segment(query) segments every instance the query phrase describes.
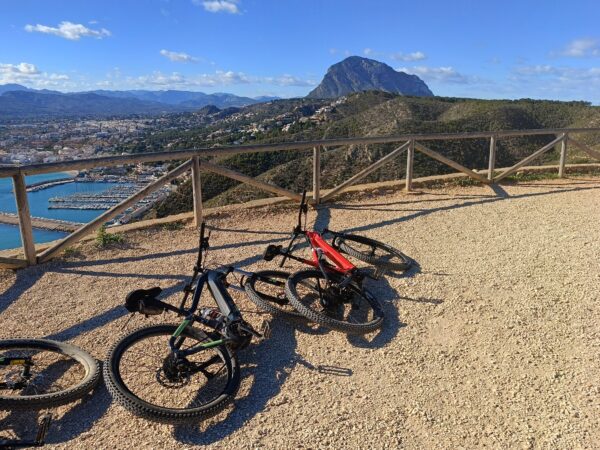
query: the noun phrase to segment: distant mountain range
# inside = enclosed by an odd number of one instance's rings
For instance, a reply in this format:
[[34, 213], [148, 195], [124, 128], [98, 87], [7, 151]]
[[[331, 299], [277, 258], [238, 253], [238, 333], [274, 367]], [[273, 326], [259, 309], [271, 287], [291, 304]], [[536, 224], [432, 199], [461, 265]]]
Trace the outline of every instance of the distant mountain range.
[[253, 98], [237, 96], [233, 94], [225, 93], [208, 94], [199, 92], [172, 90], [160, 91], [138, 90], [120, 91], [102, 90], [74, 93], [63, 93], [56, 91], [31, 89], [18, 84], [5, 84], [0, 86], [0, 119], [31, 117], [86, 116], [117, 116], [139, 114], [155, 114], [175, 112], [195, 111], [207, 105], [213, 105], [219, 108], [241, 107], [277, 99], [278, 97], [264, 97]]
[[[0, 119], [6, 119], [30, 117], [58, 117], [115, 116], [153, 114], [196, 111], [210, 104], [220, 109], [237, 108], [278, 99], [278, 97], [243, 97], [227, 93], [219, 93], [209, 94], [198, 92], [175, 90], [127, 90], [123, 91], [107, 90], [98, 90], [74, 93], [62, 93], [57, 91], [32, 89], [17, 84], [0, 85]], [[356, 92], [369, 91], [382, 91], [401, 95], [429, 97], [434, 95], [426, 84], [417, 76], [400, 72], [381, 62], [356, 56], [352, 56], [330, 67], [322, 81], [307, 97], [317, 99], [335, 98]]]
[[356, 56], [351, 56], [331, 66], [328, 70], [321, 83], [312, 91], [308, 94], [307, 98], [336, 98], [350, 93], [374, 90], [404, 95], [429, 97], [434, 95], [424, 81], [417, 76], [397, 71], [382, 62]]

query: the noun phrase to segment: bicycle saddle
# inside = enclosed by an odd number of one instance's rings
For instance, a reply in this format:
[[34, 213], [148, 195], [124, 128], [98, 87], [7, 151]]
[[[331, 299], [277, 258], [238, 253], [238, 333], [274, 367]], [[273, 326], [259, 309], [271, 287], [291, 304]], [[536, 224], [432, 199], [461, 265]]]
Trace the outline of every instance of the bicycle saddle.
[[155, 300], [162, 291], [161, 287], [155, 287], [148, 289], [138, 289], [130, 292], [126, 297], [125, 301], [125, 305], [126, 309], [130, 312], [140, 312], [141, 308], [139, 307], [144, 303], [150, 301]]

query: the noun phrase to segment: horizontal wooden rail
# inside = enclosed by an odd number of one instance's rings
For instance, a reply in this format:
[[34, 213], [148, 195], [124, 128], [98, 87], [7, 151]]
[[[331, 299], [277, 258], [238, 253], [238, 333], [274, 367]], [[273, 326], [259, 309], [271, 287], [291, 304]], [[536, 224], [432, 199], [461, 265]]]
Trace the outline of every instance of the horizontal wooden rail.
[[[514, 173], [558, 144], [562, 142], [559, 175], [564, 173], [567, 156], [567, 141], [595, 158], [600, 159], [600, 152], [592, 149], [571, 137], [573, 133], [600, 133], [600, 128], [572, 128], [564, 129], [507, 130], [503, 131], [401, 135], [334, 139], [273, 144], [191, 149], [165, 152], [119, 155], [52, 163], [15, 166], [0, 166], [0, 178], [12, 177], [14, 181], [25, 260], [0, 258], [0, 267], [22, 267], [25, 263], [33, 264], [46, 261], [69, 245], [79, 240], [165, 184], [192, 168], [194, 217], [197, 224], [202, 220], [202, 201], [200, 171], [209, 171], [296, 201], [301, 199], [300, 194], [240, 173], [205, 160], [209, 157], [220, 158], [231, 155], [265, 152], [290, 151], [312, 151], [313, 187], [313, 199], [315, 203], [328, 200], [353, 185], [408, 149], [406, 189], [410, 191], [415, 150], [455, 169], [482, 183], [497, 182]], [[91, 222], [79, 228], [64, 239], [36, 256], [31, 231], [31, 220], [24, 188], [24, 176], [35, 174], [153, 162], [186, 160], [175, 169], [102, 214]], [[321, 161], [323, 148], [353, 145], [394, 144], [400, 145], [385, 156], [321, 196]], [[459, 139], [490, 139], [487, 177], [452, 160], [416, 141], [441, 141]], [[494, 177], [497, 143], [499, 139], [535, 135], [559, 136], [548, 144]]]
[[251, 145], [181, 150], [168, 152], [158, 152], [138, 154], [101, 157], [59, 162], [16, 166], [0, 166], [0, 178], [10, 177], [18, 173], [27, 175], [85, 169], [89, 168], [174, 160], [185, 160], [195, 157], [218, 156], [225, 156], [239, 154], [277, 151], [310, 150], [317, 146], [328, 147], [333, 146], [383, 144], [408, 141], [412, 139], [420, 141], [435, 140], [475, 139], [482, 138], [488, 139], [495, 135], [499, 138], [538, 135], [553, 135], [567, 133], [577, 133], [600, 132], [600, 128], [573, 128], [571, 129], [550, 129], [516, 130], [481, 132], [448, 133], [428, 134], [416, 134], [359, 138], [345, 138], [325, 140], [294, 142], [278, 144]]
[[18, 269], [27, 267], [28, 263], [25, 259], [15, 258], [4, 257], [0, 257], [0, 267], [8, 269]]

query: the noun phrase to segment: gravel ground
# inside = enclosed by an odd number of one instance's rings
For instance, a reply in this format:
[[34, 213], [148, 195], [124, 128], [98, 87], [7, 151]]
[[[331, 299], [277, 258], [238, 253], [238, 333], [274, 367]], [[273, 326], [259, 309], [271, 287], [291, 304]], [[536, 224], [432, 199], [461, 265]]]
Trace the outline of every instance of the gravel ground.
[[[239, 353], [244, 379], [235, 406], [198, 426], [178, 427], [156, 424], [135, 418], [112, 402], [103, 386], [84, 401], [55, 410], [57, 417], [47, 439], [53, 448], [190, 448], [197, 445], [227, 448], [511, 448], [600, 448], [600, 315], [599, 310], [600, 270], [600, 179], [578, 178], [494, 187], [445, 188], [408, 195], [394, 192], [356, 196], [309, 214], [321, 226], [352, 230], [394, 245], [413, 257], [419, 265], [408, 273], [370, 285], [385, 303], [386, 322], [381, 332], [360, 338], [308, 327], [296, 328], [279, 320], [272, 320], [273, 337]], [[127, 321], [121, 303], [130, 289], [161, 285], [174, 301], [193, 264], [196, 235], [189, 229], [151, 230], [128, 234], [123, 247], [97, 251], [90, 243], [63, 260], [15, 272], [0, 272], [1, 336], [48, 337], [74, 342], [102, 360]], [[211, 261], [254, 269], [275, 267], [257, 257], [268, 243], [283, 242], [296, 220], [291, 208], [281, 206], [269, 209], [243, 210], [209, 218], [209, 224], [223, 230], [213, 232]], [[0, 413], [0, 434], [31, 435], [36, 414]], [[149, 319], [134, 317], [126, 329], [147, 323], [173, 320], [173, 316]], [[256, 310], [250, 302], [237, 295], [243, 310]], [[245, 316], [257, 324], [265, 317], [247, 312]]]

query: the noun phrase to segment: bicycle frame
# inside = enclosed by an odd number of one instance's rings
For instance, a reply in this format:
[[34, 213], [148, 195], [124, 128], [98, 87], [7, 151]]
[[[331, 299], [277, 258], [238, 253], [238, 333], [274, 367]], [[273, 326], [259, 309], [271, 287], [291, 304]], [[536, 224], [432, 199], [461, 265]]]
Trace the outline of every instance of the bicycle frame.
[[[284, 255], [279, 267], [282, 267], [286, 259], [290, 258], [302, 263], [320, 269], [326, 277], [328, 272], [334, 272], [347, 278], [353, 276], [356, 272], [357, 267], [346, 258], [332, 245], [325, 240], [319, 231], [306, 231], [306, 222], [303, 230], [302, 225], [302, 213], [307, 214], [306, 191], [303, 192], [298, 215], [298, 221], [293, 231], [292, 237], [285, 252], [280, 246], [268, 246], [263, 257], [266, 260], [270, 260], [276, 255]], [[292, 254], [295, 248], [294, 242], [300, 234], [304, 236], [312, 251], [312, 259], [307, 259], [298, 257]], [[334, 235], [334, 240], [339, 233], [326, 229], [322, 232]]]
[[[319, 232], [313, 231], [304, 231], [300, 233], [305, 236], [311, 248], [312, 259], [307, 259], [298, 257], [292, 254], [293, 246], [283, 254], [287, 257], [316, 268], [322, 268], [323, 265], [329, 270], [336, 272], [342, 275], [350, 275], [357, 267], [349, 261], [326, 241]], [[322, 257], [326, 258], [325, 262]]]
[[[205, 269], [202, 265], [203, 254], [207, 252], [209, 237], [204, 237], [205, 227], [203, 222], [201, 228], [198, 255], [192, 277], [184, 289], [184, 295], [179, 308], [156, 298], [161, 292], [160, 288], [134, 291], [127, 296], [126, 305], [129, 311], [150, 315], [160, 314], [165, 311], [169, 311], [185, 318], [169, 339], [169, 346], [176, 356], [184, 358], [205, 349], [224, 344], [229, 344], [236, 348], [245, 347], [250, 341], [252, 337], [264, 337], [243, 320], [239, 310], [227, 289], [232, 288], [239, 290], [244, 288], [231, 285], [226, 281], [226, 276], [233, 272], [237, 272], [249, 277], [252, 273], [230, 267], [220, 270]], [[182, 336], [186, 328], [196, 321], [214, 330], [210, 341], [196, 345], [192, 348], [181, 350]], [[216, 303], [219, 320], [214, 317], [206, 317], [197, 313], [205, 286]], [[191, 305], [186, 307], [190, 293], [193, 293]]]

